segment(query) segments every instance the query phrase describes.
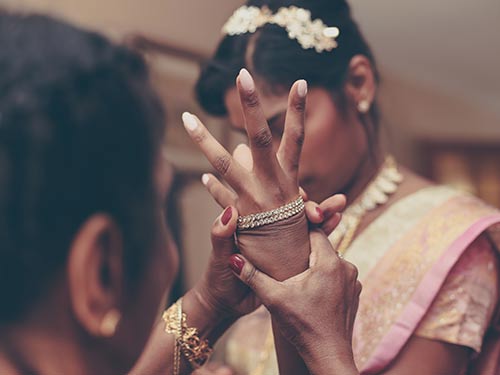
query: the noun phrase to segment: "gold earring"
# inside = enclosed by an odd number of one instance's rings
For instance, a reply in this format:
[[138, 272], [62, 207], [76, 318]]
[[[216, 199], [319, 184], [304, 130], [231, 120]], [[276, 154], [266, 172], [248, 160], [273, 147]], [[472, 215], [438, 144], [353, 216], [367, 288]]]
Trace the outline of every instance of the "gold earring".
[[364, 99], [366, 100], [362, 100], [358, 103], [357, 108], [360, 113], [365, 114], [370, 110], [371, 103], [368, 100]]
[[102, 321], [101, 320], [100, 331], [101, 335], [105, 337], [110, 337], [114, 336], [118, 324], [121, 319], [121, 314], [118, 310], [114, 309], [112, 309], [106, 313]]

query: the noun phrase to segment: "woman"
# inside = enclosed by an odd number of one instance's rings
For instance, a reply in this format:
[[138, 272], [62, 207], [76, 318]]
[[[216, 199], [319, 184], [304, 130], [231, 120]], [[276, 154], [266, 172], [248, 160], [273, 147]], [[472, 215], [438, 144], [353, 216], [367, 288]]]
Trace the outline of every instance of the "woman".
[[[202, 106], [213, 115], [227, 115], [235, 129], [242, 129], [244, 122], [231, 78], [243, 65], [254, 75], [261, 97], [263, 112], [271, 127], [273, 143], [278, 144], [282, 138], [288, 89], [295, 80], [305, 78], [310, 86], [307, 105], [304, 142], [300, 159], [299, 180], [307, 195], [318, 202], [338, 191], [346, 194], [348, 205], [340, 225], [330, 236], [331, 241], [345, 258], [357, 266], [364, 286], [354, 330], [354, 353], [357, 366], [364, 374], [458, 374], [484, 364], [485, 357], [495, 364], [500, 361], [498, 342], [498, 319], [495, 315], [499, 293], [498, 245], [492, 232], [499, 219], [498, 212], [474, 198], [441, 186], [436, 186], [397, 164], [383, 149], [378, 139], [379, 118], [376, 100], [379, 79], [374, 57], [351, 15], [349, 6], [345, 0], [251, 0], [236, 11], [223, 28], [223, 38], [197, 83], [197, 95]], [[240, 374], [277, 374], [268, 314], [262, 309], [237, 324], [228, 341], [226, 354], [228, 363]], [[226, 205], [232, 202], [231, 194], [210, 174], [203, 177], [208, 189], [219, 203]], [[249, 153], [241, 146], [238, 154]], [[494, 374], [491, 368], [483, 373]]]
[[[149, 84], [145, 64], [137, 55], [96, 35], [44, 16], [23, 16], [0, 13], [0, 210], [1, 245], [0, 250], [0, 370], [1, 374], [121, 374], [187, 373], [207, 359], [208, 348], [238, 317], [257, 308], [257, 298], [252, 289], [274, 314], [276, 325], [285, 339], [302, 350], [303, 359], [311, 372], [321, 375], [339, 371], [356, 374], [350, 347], [351, 330], [360, 289], [353, 266], [329, 254], [333, 251], [324, 234], [316, 230], [310, 234], [311, 259], [304, 272], [283, 282], [276, 281], [257, 270], [247, 258], [235, 254], [234, 236], [238, 223], [238, 207], [228, 207], [215, 222], [212, 232], [213, 252], [210, 264], [200, 282], [164, 314], [164, 321], [156, 322], [174, 278], [178, 261], [165, 221], [165, 205], [172, 174], [161, 152], [164, 129], [162, 109]], [[256, 189], [264, 189], [272, 183], [283, 191], [283, 196], [260, 197], [259, 209], [267, 209], [282, 205], [298, 192], [297, 182], [288, 171], [276, 169], [267, 173], [268, 181], [252, 180], [253, 187], [240, 196], [248, 203], [237, 203], [242, 212], [255, 207]], [[342, 307], [304, 311], [304, 305], [291, 303], [298, 288], [309, 291], [312, 301], [325, 293]], [[303, 211], [275, 224], [287, 235], [286, 225], [296, 218], [304, 219]], [[336, 324], [315, 324], [325, 312], [337, 316]], [[326, 278], [339, 287], [321, 291], [321, 281]], [[336, 346], [335, 355], [325, 356], [331, 345]], [[297, 154], [300, 147], [291, 145], [287, 149]], [[298, 116], [290, 126], [302, 127]], [[250, 289], [240, 282], [237, 277], [249, 285]]]

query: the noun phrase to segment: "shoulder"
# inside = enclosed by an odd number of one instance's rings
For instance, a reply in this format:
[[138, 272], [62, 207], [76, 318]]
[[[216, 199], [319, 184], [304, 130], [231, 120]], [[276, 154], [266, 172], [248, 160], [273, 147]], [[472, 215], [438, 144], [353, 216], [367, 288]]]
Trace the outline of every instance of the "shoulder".
[[498, 256], [487, 235], [483, 234], [476, 239], [463, 253], [448, 275], [438, 294], [420, 324], [416, 332], [417, 336], [469, 347], [478, 352], [481, 350], [484, 335], [492, 318], [499, 296], [499, 265]]

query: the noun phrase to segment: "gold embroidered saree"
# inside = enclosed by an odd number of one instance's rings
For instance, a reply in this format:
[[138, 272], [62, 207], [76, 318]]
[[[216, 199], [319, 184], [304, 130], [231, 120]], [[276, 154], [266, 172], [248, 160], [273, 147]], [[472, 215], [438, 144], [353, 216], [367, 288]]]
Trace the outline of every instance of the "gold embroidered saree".
[[[384, 370], [396, 357], [412, 335], [468, 346], [483, 354], [470, 365], [490, 366], [487, 371], [495, 371], [500, 353], [498, 319], [492, 318], [498, 299], [498, 259], [496, 236], [500, 221], [500, 213], [473, 197], [439, 185], [420, 190], [397, 201], [355, 238], [344, 257], [358, 267], [360, 279], [364, 285], [353, 335], [353, 347], [356, 363], [361, 374], [375, 374]], [[278, 369], [270, 335], [270, 321], [268, 312], [262, 308], [237, 323], [227, 343], [226, 360], [241, 375], [278, 375]], [[484, 354], [488, 354], [489, 363], [483, 361]], [[488, 375], [496, 372], [481, 372]]]

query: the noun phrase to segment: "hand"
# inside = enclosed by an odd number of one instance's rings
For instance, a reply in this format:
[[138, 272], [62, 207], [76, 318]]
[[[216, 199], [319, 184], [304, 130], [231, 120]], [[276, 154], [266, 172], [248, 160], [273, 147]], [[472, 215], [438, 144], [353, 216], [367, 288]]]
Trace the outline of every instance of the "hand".
[[238, 214], [236, 208], [231, 206], [226, 208], [222, 214], [216, 219], [213, 225], [211, 233], [212, 250], [207, 267], [204, 272], [203, 276], [193, 289], [200, 303], [205, 306], [205, 311], [210, 312], [220, 320], [227, 319], [232, 321], [255, 310], [260, 304], [260, 302], [253, 292], [245, 285], [238, 280], [227, 266], [230, 262], [231, 258], [237, 251], [234, 239]]
[[[321, 231], [314, 231], [310, 233], [311, 252], [308, 270], [287, 280], [280, 282], [273, 279], [257, 269], [241, 255], [233, 255], [232, 268], [236, 275], [254, 291], [271, 313], [283, 336], [293, 344], [301, 355], [312, 373], [356, 373], [352, 353], [352, 331], [362, 285], [357, 280], [358, 273], [355, 266], [339, 258], [326, 237]], [[233, 267], [239, 263], [242, 267]]]
[[183, 120], [189, 135], [202, 151], [218, 173], [225, 179], [234, 190], [233, 200], [227, 204], [235, 204], [242, 215], [269, 210], [283, 205], [293, 200], [299, 195], [298, 180], [298, 166], [304, 134], [304, 112], [307, 89], [307, 83], [303, 80], [298, 81], [291, 87], [288, 107], [282, 140], [276, 154], [273, 145], [273, 137], [261, 108], [253, 79], [246, 70], [242, 69], [236, 82], [241, 101], [252, 159], [252, 165], [249, 169], [236, 160], [231, 155], [206, 129], [196, 116], [188, 113], [183, 113]]
[[[246, 70], [242, 69], [236, 82], [240, 97], [248, 136], [253, 163], [250, 171], [231, 156], [229, 152], [222, 147], [195, 116], [187, 113], [183, 114], [184, 123], [189, 135], [200, 148], [216, 170], [228, 183], [234, 191], [234, 203], [240, 214], [245, 215], [274, 209], [295, 200], [299, 196], [298, 177], [298, 165], [304, 132], [304, 112], [307, 89], [307, 83], [302, 80], [296, 82], [291, 89], [283, 136], [276, 154], [273, 148], [273, 137], [261, 108], [253, 79]], [[289, 219], [252, 230], [239, 232], [237, 238], [240, 251], [260, 268], [280, 280], [302, 272], [306, 268], [309, 254], [308, 229], [305, 215], [301, 213]], [[278, 259], [283, 265], [277, 266]]]
[[[339, 223], [341, 218], [340, 212], [345, 208], [346, 202], [346, 197], [342, 194], [337, 194], [324, 200], [319, 204], [313, 201], [308, 200], [307, 193], [301, 188], [298, 189], [305, 202], [305, 211], [311, 228], [320, 228], [328, 235], [334, 230]], [[238, 195], [223, 184], [211, 173], [207, 173], [202, 176], [202, 182], [214, 200], [222, 207], [235, 206], [237, 203]], [[239, 144], [233, 152], [233, 158], [249, 171], [253, 170], [253, 161], [250, 148], [245, 144]]]
[[[237, 253], [234, 237], [238, 213], [235, 207], [229, 206], [224, 211], [214, 222], [211, 232], [211, 240], [213, 249], [209, 259], [208, 265], [201, 279], [193, 289], [201, 303], [206, 306], [206, 310], [223, 319], [227, 318], [234, 320], [253, 311], [260, 305], [260, 301], [255, 295], [252, 290], [242, 283], [227, 266], [232, 260], [231, 256]], [[323, 215], [319, 216], [316, 210], [312, 209], [306, 210], [306, 214], [311, 226], [318, 226], [322, 227], [334, 225], [337, 220], [338, 210], [342, 209], [345, 204], [345, 199], [341, 194], [325, 200], [325, 211], [331, 219], [320, 222], [319, 220], [324, 219]]]

